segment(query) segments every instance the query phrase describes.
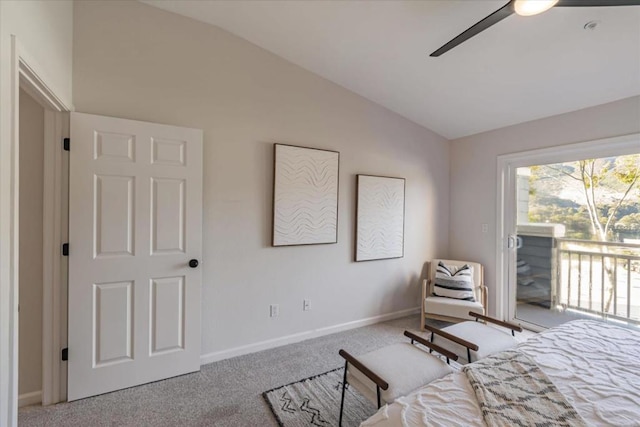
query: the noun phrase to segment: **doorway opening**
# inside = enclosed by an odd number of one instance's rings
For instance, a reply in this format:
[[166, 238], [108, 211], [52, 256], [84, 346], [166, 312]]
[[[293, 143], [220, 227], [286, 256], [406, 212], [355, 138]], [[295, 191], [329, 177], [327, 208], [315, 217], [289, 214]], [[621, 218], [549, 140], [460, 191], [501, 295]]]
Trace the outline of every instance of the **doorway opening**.
[[498, 157], [498, 279], [500, 284], [498, 306], [508, 319], [534, 330], [540, 330], [579, 318], [594, 318], [640, 326], [640, 149], [640, 134], [625, 136], [502, 156]]
[[66, 362], [61, 360], [61, 350], [67, 346], [67, 262], [62, 253], [62, 243], [66, 242], [68, 234], [68, 156], [63, 148], [64, 138], [68, 136], [69, 118], [66, 107], [55, 98], [27, 64], [20, 60], [19, 67], [20, 75], [17, 102], [17, 171], [17, 196], [19, 225], [18, 236], [18, 351], [17, 357], [18, 407], [36, 404], [48, 405], [66, 400]]
[[18, 386], [19, 406], [42, 403], [42, 315], [43, 287], [43, 212], [44, 178], [43, 174], [44, 156], [44, 108], [23, 90], [19, 91], [19, 126], [20, 144], [19, 161], [20, 166], [19, 179], [19, 224], [20, 228], [19, 253], [19, 382]]
[[551, 327], [570, 320], [593, 317], [632, 324], [640, 324], [640, 154], [596, 158], [517, 168], [516, 302], [516, 318], [545, 327]]

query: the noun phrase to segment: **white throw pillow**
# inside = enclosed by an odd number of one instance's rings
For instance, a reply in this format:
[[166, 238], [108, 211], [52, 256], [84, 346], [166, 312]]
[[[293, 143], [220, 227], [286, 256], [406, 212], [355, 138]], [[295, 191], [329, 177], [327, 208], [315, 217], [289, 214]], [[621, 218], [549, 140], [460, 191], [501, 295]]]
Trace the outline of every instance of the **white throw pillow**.
[[475, 301], [473, 275], [473, 267], [466, 264], [459, 268], [452, 266], [447, 266], [439, 261], [436, 272], [434, 286], [434, 295], [444, 297], [469, 301]]

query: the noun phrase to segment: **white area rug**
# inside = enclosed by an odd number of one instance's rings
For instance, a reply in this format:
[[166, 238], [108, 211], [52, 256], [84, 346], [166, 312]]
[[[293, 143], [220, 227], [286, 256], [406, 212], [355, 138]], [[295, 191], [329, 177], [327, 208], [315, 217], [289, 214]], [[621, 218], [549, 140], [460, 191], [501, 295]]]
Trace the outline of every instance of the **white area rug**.
[[[264, 392], [263, 396], [271, 408], [280, 426], [285, 427], [313, 426], [332, 427], [338, 425], [344, 368], [339, 368], [334, 370], [309, 378]], [[344, 410], [342, 426], [346, 427], [357, 426], [376, 412], [376, 406], [352, 388], [346, 387]]]

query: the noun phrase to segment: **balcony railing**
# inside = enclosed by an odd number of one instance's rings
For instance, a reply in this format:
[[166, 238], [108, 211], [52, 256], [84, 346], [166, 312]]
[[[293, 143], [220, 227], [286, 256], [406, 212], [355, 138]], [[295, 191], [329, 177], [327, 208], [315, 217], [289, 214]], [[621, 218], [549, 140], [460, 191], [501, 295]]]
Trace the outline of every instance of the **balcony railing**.
[[640, 324], [640, 245], [626, 243], [602, 242], [556, 238], [556, 277], [552, 286], [552, 298], [554, 305], [561, 305], [562, 307], [636, 324]]

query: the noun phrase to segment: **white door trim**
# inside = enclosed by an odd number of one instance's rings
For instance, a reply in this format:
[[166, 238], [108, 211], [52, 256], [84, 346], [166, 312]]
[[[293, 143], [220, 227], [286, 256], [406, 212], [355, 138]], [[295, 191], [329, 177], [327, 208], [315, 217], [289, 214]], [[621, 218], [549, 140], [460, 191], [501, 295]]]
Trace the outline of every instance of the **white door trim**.
[[43, 239], [43, 275], [42, 354], [42, 405], [49, 405], [66, 400], [66, 376], [63, 371], [65, 367], [61, 359], [61, 351], [66, 345], [67, 261], [62, 256], [61, 246], [68, 238], [68, 199], [66, 195], [68, 191], [68, 157], [62, 149], [62, 139], [68, 136], [68, 115], [45, 109], [44, 162]]
[[4, 111], [0, 111], [2, 115], [2, 131], [0, 147], [0, 236], [0, 305], [0, 425], [13, 426], [17, 425], [18, 383], [18, 270], [18, 226], [18, 215], [19, 197], [18, 190], [19, 164], [18, 160], [19, 80], [19, 57], [15, 37], [11, 37], [10, 70], [2, 69], [10, 75], [9, 93], [3, 93], [3, 97], [10, 97], [10, 108], [6, 118]]
[[7, 120], [1, 123], [9, 128], [6, 132], [2, 128], [2, 136], [8, 136], [8, 142], [0, 145], [0, 206], [0, 231], [3, 237], [0, 248], [0, 425], [17, 426], [18, 390], [18, 316], [19, 216], [19, 91], [21, 87], [48, 109], [55, 111], [69, 111], [69, 109], [50, 87], [42, 76], [35, 72], [30, 64], [35, 63], [18, 41], [16, 36], [11, 35], [10, 72], [9, 94], [2, 95], [10, 97], [10, 107]]
[[509, 269], [509, 257], [514, 256], [514, 251], [509, 251], [507, 247], [507, 239], [510, 234], [515, 234], [516, 222], [516, 184], [515, 173], [517, 168], [541, 164], [555, 163], [580, 159], [593, 158], [637, 153], [640, 140], [640, 133], [626, 135], [596, 140], [502, 155], [497, 157], [496, 253], [496, 278], [497, 288], [495, 293], [496, 315], [511, 321], [515, 321], [515, 305], [510, 300], [509, 296], [515, 289], [508, 289], [508, 285], [515, 286], [515, 269]]

